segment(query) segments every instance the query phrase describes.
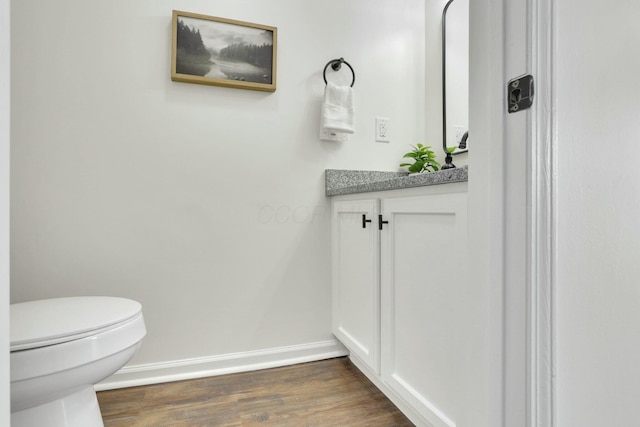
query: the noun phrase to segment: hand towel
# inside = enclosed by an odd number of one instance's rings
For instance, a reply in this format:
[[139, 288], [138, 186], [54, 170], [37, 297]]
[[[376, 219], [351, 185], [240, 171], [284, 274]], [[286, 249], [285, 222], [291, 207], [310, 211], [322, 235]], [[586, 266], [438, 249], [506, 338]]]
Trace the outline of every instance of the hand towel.
[[329, 82], [325, 88], [324, 100], [321, 109], [321, 139], [345, 141], [347, 134], [355, 133], [354, 124], [354, 111], [355, 113], [353, 91], [350, 86], [339, 86]]

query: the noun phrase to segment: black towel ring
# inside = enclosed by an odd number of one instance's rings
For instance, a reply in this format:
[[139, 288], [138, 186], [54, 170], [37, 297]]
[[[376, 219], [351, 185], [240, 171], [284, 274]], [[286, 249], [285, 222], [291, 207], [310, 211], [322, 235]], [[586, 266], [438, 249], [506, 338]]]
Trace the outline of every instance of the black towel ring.
[[328, 67], [331, 66], [331, 67], [334, 71], [338, 71], [340, 70], [343, 63], [347, 65], [351, 71], [353, 76], [352, 84], [350, 85], [352, 88], [355, 82], [355, 73], [351, 65], [346, 61], [342, 58], [338, 58], [340, 59], [333, 59], [326, 64], [323, 71], [323, 77], [326, 85], [327, 83], [326, 72]]

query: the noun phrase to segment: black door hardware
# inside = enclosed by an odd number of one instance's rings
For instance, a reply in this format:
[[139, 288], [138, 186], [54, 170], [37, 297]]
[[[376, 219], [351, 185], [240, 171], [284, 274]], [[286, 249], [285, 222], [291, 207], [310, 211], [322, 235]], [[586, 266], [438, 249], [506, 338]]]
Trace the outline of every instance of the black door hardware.
[[386, 221], [383, 221], [382, 216], [383, 215], [378, 215], [379, 230], [382, 230], [383, 228], [383, 224], [387, 224], [390, 222]]
[[362, 214], [362, 228], [366, 228], [366, 223], [370, 223], [373, 221], [370, 219], [366, 219], [366, 214]]
[[530, 74], [514, 79], [508, 82], [507, 94], [508, 110], [509, 113], [513, 113], [530, 108], [533, 104], [534, 92], [534, 78]]

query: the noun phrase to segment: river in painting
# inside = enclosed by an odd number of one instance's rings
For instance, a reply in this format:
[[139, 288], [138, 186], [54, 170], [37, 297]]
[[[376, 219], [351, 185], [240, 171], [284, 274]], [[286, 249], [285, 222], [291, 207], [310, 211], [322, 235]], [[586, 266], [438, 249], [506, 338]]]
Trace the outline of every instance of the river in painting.
[[264, 69], [245, 62], [236, 62], [215, 60], [211, 66], [210, 70], [204, 77], [210, 78], [225, 79], [270, 84], [271, 80], [270, 70]]

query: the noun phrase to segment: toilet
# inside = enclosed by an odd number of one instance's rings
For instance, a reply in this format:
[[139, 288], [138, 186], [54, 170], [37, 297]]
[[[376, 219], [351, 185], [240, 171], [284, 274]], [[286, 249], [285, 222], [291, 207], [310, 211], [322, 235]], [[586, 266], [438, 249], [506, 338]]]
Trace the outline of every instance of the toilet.
[[103, 423], [95, 392], [94, 385], [116, 372], [130, 360], [139, 347], [146, 331], [140, 303], [126, 298], [89, 296], [49, 299], [12, 304], [10, 308], [10, 327], [11, 427], [102, 427]]

